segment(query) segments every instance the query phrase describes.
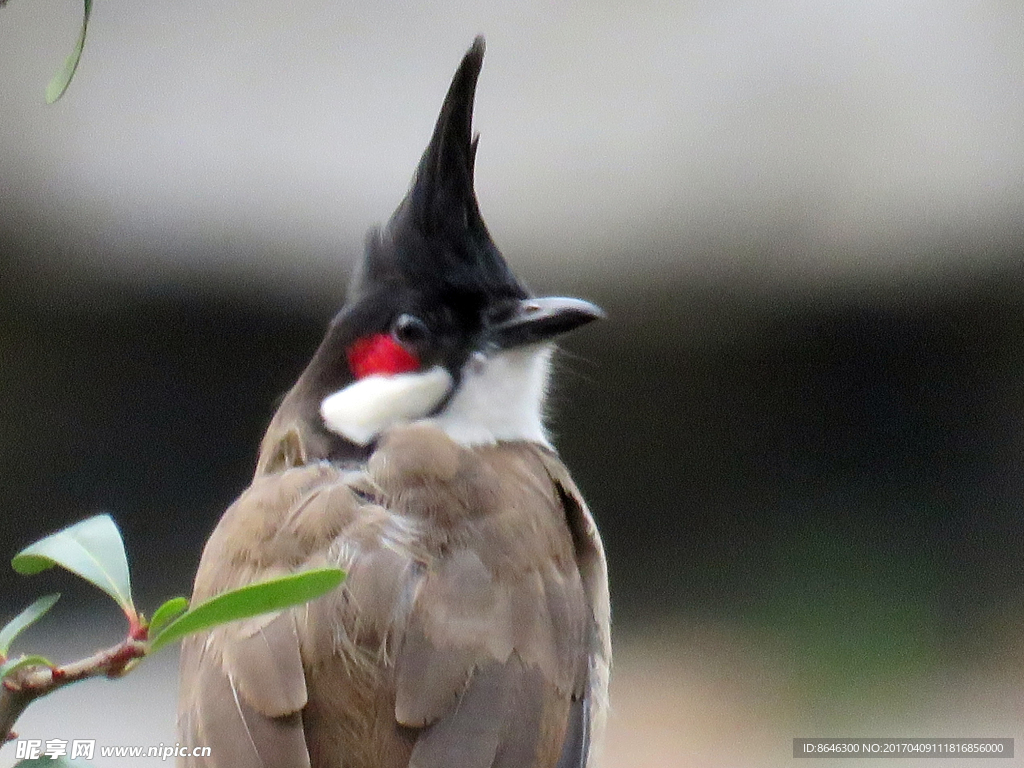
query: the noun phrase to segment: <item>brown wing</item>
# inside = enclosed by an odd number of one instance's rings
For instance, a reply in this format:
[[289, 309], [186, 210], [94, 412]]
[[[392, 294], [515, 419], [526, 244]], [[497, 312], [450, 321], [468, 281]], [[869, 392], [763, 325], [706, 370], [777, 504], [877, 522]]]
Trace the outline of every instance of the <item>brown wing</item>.
[[598, 765], [608, 711], [608, 688], [612, 661], [610, 600], [607, 566], [603, 545], [596, 523], [564, 465], [552, 454], [541, 452], [541, 459], [558, 492], [574, 543], [576, 563], [581, 576], [592, 619], [588, 640], [589, 649], [587, 687], [584, 697], [577, 705], [558, 768]]
[[536, 447], [517, 445], [465, 450], [430, 428], [413, 427], [392, 431], [371, 459], [367, 473], [345, 473], [326, 464], [289, 469], [259, 478], [227, 513], [206, 548], [197, 581], [197, 598], [280, 572], [336, 561], [350, 574], [342, 588], [300, 610], [226, 627], [187, 643], [182, 651], [181, 742], [212, 747], [213, 758], [183, 764], [216, 768], [257, 765], [344, 768], [583, 766], [587, 763], [596, 703], [603, 706], [607, 664], [592, 661], [596, 648], [606, 659], [607, 593], [595, 572], [603, 573], [603, 556], [589, 517], [556, 459]]
[[403, 725], [422, 728], [409, 762], [416, 768], [448, 766], [531, 766], [555, 768], [567, 739], [572, 742], [588, 691], [589, 660], [594, 617], [576, 559], [576, 549], [561, 495], [545, 464], [558, 461], [535, 446], [514, 443], [464, 450], [431, 428], [412, 427], [390, 433], [369, 463], [369, 474], [398, 515], [425, 518], [437, 540], [426, 544], [438, 556], [425, 567], [400, 637], [395, 668], [395, 716]]
[[[305, 741], [301, 711], [308, 701], [300, 648], [299, 623], [302, 612], [291, 610], [237, 622], [186, 639], [182, 645], [179, 704], [179, 736], [184, 745], [210, 748], [210, 757], [184, 759], [181, 765], [208, 768], [234, 768], [244, 766], [275, 768], [307, 768], [310, 764]], [[327, 545], [356, 512], [354, 500], [336, 504], [333, 517], [313, 522], [294, 513], [336, 485], [339, 471], [326, 465], [312, 465], [257, 478], [251, 487], [228, 509], [207, 544], [196, 579], [194, 600], [200, 601], [234, 587], [324, 563]]]

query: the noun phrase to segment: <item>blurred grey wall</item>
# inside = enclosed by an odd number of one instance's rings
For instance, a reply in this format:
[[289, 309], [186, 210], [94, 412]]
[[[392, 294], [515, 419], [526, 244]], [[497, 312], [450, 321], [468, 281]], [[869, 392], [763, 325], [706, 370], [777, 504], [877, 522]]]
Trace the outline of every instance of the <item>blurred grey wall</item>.
[[0, 17], [0, 197], [5, 232], [28, 238], [27, 270], [186, 289], [217, 283], [333, 303], [336, 270], [358, 253], [367, 224], [386, 218], [405, 189], [454, 66], [476, 33], [488, 35], [489, 51], [479, 93], [476, 125], [482, 136], [478, 173], [480, 199], [496, 238], [528, 273], [661, 283], [671, 278], [815, 285], [961, 274], [1016, 255], [1024, 209], [1024, 58], [1024, 14], [1019, 3], [904, 0], [850, 4], [787, 0], [769, 2], [516, 3], [275, 3], [263, 0], [158, 4], [108, 0], [96, 4], [85, 55], [71, 92], [53, 108], [42, 104], [43, 87], [71, 47], [79, 17], [65, 2], [14, 0]]
[[[476, 33], [488, 35], [488, 53], [478, 92], [478, 191], [485, 218], [508, 259], [538, 291], [583, 294], [607, 307], [611, 319], [565, 342], [553, 399], [553, 432], [606, 533], [623, 659], [623, 722], [609, 755], [617, 766], [660, 743], [648, 765], [712, 764], [781, 765], [792, 736], [890, 721], [922, 728], [1009, 728], [1024, 701], [1024, 680], [1014, 664], [1024, 631], [1024, 10], [1005, 2], [516, 4], [178, 3], [97, 2], [80, 71], [62, 102], [45, 107], [42, 88], [73, 44], [78, 7], [46, 0], [14, 0], [0, 10], [0, 508], [8, 553], [58, 527], [100, 510], [112, 511], [125, 531], [143, 606], [188, 589], [203, 541], [225, 507], [248, 482], [264, 423], [317, 344], [340, 296], [367, 227], [386, 218], [403, 194], [455, 66]], [[171, 739], [172, 663], [135, 690], [154, 690], [162, 706], [139, 711], [107, 741]], [[56, 573], [25, 580], [0, 569], [0, 602], [8, 613], [47, 588], [65, 591], [67, 604], [90, 605], [93, 594]], [[53, 653], [89, 651], [98, 629], [70, 633]], [[43, 736], [56, 711], [43, 702], [31, 728]], [[74, 707], [98, 707], [109, 693], [94, 687]], [[49, 626], [69, 626], [75, 615], [67, 608]], [[696, 728], [707, 711], [716, 713], [716, 728]]]

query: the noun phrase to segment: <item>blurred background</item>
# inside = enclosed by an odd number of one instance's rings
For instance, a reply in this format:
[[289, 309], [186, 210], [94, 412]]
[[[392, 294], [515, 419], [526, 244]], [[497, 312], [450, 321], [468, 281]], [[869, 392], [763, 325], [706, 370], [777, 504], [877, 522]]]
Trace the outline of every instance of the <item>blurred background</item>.
[[[336, 310], [368, 226], [385, 220], [403, 195], [459, 58], [479, 32], [489, 43], [476, 106], [478, 198], [495, 241], [534, 290], [588, 297], [608, 309], [609, 320], [565, 340], [553, 402], [553, 434], [602, 526], [610, 561], [617, 653], [607, 766], [790, 766], [794, 736], [987, 736], [1024, 738], [1024, 5], [1012, 0], [601, 2], [386, 3], [97, 0], [79, 73], [62, 101], [46, 107], [42, 91], [74, 43], [80, 3], [14, 0], [0, 10], [0, 504], [5, 558], [44, 534], [101, 510], [111, 512], [124, 530], [141, 607], [188, 591], [203, 543], [224, 508], [249, 482], [262, 429]], [[33, 706], [19, 725], [25, 738], [96, 738], [100, 745], [173, 743], [176, 656], [168, 651], [122, 683], [89, 682]], [[0, 606], [8, 616], [45, 590], [65, 592], [61, 605], [17, 647], [70, 661], [120, 637], [118, 611], [67, 574], [22, 578], [0, 567]], [[161, 761], [95, 760], [103, 768]]]

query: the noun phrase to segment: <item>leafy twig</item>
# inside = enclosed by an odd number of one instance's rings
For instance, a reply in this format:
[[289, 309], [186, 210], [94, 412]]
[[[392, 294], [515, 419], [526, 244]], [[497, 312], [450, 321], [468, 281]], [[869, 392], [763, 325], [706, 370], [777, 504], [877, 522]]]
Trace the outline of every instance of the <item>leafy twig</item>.
[[33, 701], [74, 682], [101, 676], [116, 678], [132, 670], [141, 659], [190, 634], [233, 621], [301, 605], [339, 586], [345, 575], [339, 568], [317, 568], [239, 587], [192, 606], [184, 597], [173, 598], [158, 607], [149, 621], [135, 608], [126, 553], [120, 531], [109, 515], [98, 515], [75, 524], [33, 543], [14, 556], [12, 564], [19, 573], [31, 575], [58, 565], [94, 584], [117, 602], [130, 624], [125, 639], [118, 644], [79, 661], [59, 667], [41, 656], [7, 657], [10, 644], [53, 606], [58, 595], [40, 598], [0, 628], [0, 745], [15, 737], [12, 730], [17, 719]]
[[58, 689], [79, 681], [100, 676], [111, 678], [119, 677], [131, 668], [131, 663], [147, 653], [147, 643], [128, 637], [120, 643], [86, 658], [64, 666], [47, 667], [32, 666], [16, 671], [2, 681], [0, 692], [0, 733], [5, 735], [0, 743], [17, 737], [12, 731], [15, 723], [25, 709], [36, 699], [51, 693]]

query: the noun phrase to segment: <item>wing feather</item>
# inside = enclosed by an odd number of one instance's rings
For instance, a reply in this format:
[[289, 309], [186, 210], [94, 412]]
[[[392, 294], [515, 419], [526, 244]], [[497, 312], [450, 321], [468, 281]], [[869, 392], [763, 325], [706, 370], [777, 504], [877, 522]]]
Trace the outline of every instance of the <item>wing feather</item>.
[[[404, 626], [395, 627], [400, 634], [396, 663], [396, 719], [404, 725], [422, 727], [409, 765], [416, 768], [554, 766], [564, 753], [579, 756], [564, 766], [584, 766], [589, 742], [585, 702], [594, 617], [576, 558], [576, 545], [569, 529], [561, 489], [550, 475], [540, 448], [508, 444], [468, 450], [437, 449], [438, 435], [409, 427], [393, 443], [385, 438], [369, 465], [391, 511], [403, 516], [433, 515], [439, 528], [445, 523], [435, 516], [460, 509], [464, 517], [441, 543], [439, 556], [427, 563]], [[423, 458], [437, 453], [446, 457], [439, 465]], [[390, 456], [392, 445], [401, 446], [400, 455]]]
[[187, 640], [183, 647], [179, 728], [183, 745], [211, 746], [212, 758], [184, 760], [184, 768], [346, 768], [371, 765], [392, 768], [507, 768], [530, 767], [585, 768], [595, 763], [593, 744], [603, 727], [610, 656], [606, 567], [596, 527], [565, 469], [553, 454], [537, 446], [502, 444], [464, 450], [433, 429], [415, 426], [395, 430], [382, 439], [365, 472], [344, 471], [328, 464], [292, 467], [259, 477], [228, 511], [208, 543], [196, 582], [195, 596], [200, 599], [261, 578], [333, 562], [349, 571], [342, 588], [304, 607], [230, 625]]
[[264, 616], [224, 627], [222, 635], [223, 665], [238, 690], [257, 711], [271, 717], [277, 717], [300, 711], [307, 701], [304, 673], [294, 611], [289, 610], [268, 616]]
[[596, 765], [600, 758], [599, 746], [602, 745], [608, 709], [608, 689], [612, 658], [610, 627], [611, 620], [607, 565], [603, 545], [594, 519], [566, 468], [553, 454], [541, 451], [540, 455], [550, 478], [557, 488], [568, 526], [573, 538], [576, 560], [589, 607], [589, 652], [587, 656], [586, 685], [580, 710], [570, 722], [570, 728], [576, 728], [580, 742], [580, 749], [563, 752], [557, 768], [583, 768]]
[[516, 669], [509, 665], [491, 662], [474, 672], [472, 681], [458, 699], [458, 704], [452, 712], [426, 729], [418, 739], [410, 760], [409, 768], [440, 768], [444, 766], [458, 766], [462, 768], [488, 768], [492, 766], [510, 714], [514, 691], [517, 684]]
[[309, 768], [301, 719], [298, 712], [278, 717], [270, 717], [254, 708], [240, 691], [236, 680], [225, 669], [211, 648], [195, 664], [194, 690], [202, 692], [179, 721], [182, 744], [210, 747], [210, 757], [185, 758], [181, 765], [197, 768], [234, 768], [238, 766], [251, 766], [255, 768]]
[[[310, 768], [301, 712], [308, 700], [298, 624], [302, 609], [293, 609], [225, 625], [186, 639], [182, 647], [179, 735], [184, 746], [210, 746], [211, 757], [183, 759], [182, 768], [236, 768], [243, 766], [274, 768]], [[257, 478], [225, 514], [206, 547], [196, 579], [193, 600], [202, 600], [232, 588], [318, 564], [344, 520], [309, 520], [302, 512], [336, 485], [338, 470], [322, 465], [311, 465]], [[335, 517], [346, 518], [352, 514], [352, 506], [333, 501]]]

